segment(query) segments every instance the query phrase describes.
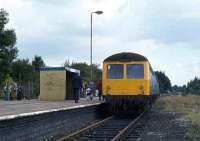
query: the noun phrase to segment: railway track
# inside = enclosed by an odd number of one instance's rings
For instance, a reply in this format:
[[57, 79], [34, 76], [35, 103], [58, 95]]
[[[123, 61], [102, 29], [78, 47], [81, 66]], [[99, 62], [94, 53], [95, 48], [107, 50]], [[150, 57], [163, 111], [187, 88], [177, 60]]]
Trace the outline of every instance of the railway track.
[[103, 120], [93, 124], [87, 127], [76, 132], [66, 136], [62, 138], [57, 140], [58, 141], [119, 141], [124, 140], [129, 141], [133, 141], [138, 139], [142, 130], [144, 126], [144, 122], [143, 116], [145, 113], [144, 111], [143, 113], [135, 117], [126, 115], [124, 116], [111, 116]]

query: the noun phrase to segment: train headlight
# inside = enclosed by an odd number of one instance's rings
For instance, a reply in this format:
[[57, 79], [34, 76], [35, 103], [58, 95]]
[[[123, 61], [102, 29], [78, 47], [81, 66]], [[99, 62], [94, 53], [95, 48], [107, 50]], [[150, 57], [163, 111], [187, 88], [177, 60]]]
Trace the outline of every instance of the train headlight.
[[109, 93], [111, 89], [109, 85], [107, 85], [106, 88], [106, 94], [110, 94]]
[[144, 86], [142, 84], [139, 88], [139, 89], [141, 92], [141, 94], [144, 94]]

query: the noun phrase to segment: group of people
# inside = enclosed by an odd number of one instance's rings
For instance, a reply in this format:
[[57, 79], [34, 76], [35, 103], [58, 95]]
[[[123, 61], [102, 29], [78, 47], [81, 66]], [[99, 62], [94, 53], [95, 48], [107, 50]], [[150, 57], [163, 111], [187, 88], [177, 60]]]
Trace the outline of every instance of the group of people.
[[96, 89], [98, 94], [99, 100], [100, 102], [102, 99], [102, 83], [100, 79], [95, 86], [95, 83], [92, 81], [91, 81], [88, 83], [83, 84], [81, 77], [79, 75], [75, 75], [72, 79], [73, 94], [74, 94], [75, 103], [78, 103], [79, 98], [81, 93], [85, 93], [86, 94], [86, 98], [87, 100], [91, 100], [92, 101], [94, 96], [96, 92]]
[[85, 86], [86, 99], [89, 100], [90, 98], [91, 102], [93, 100], [93, 96], [97, 94], [99, 98], [99, 101], [101, 101], [102, 97], [102, 83], [100, 79], [99, 82], [98, 81], [96, 87], [95, 84], [93, 81], [90, 81], [88, 85]]
[[23, 96], [23, 93], [22, 86], [18, 85], [20, 86], [14, 85], [12, 85], [6, 84], [4, 87], [3, 91], [4, 95], [4, 99], [7, 100], [13, 100], [14, 99], [21, 100]]

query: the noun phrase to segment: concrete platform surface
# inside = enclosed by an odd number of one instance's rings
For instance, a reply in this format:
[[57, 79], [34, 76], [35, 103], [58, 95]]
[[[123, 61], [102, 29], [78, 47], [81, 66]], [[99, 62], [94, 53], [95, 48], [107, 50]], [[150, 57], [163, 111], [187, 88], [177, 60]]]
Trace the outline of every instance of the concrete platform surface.
[[50, 101], [29, 100], [15, 101], [5, 101], [1, 100], [0, 103], [0, 121], [3, 120], [8, 119], [12, 119], [17, 117], [21, 117], [35, 115], [56, 111], [64, 110], [82, 107], [99, 104], [102, 103], [97, 100], [99, 99], [95, 97], [93, 100], [94, 101], [88, 101], [84, 98], [79, 99], [79, 103], [75, 103], [74, 100], [58, 101], [54, 102]]

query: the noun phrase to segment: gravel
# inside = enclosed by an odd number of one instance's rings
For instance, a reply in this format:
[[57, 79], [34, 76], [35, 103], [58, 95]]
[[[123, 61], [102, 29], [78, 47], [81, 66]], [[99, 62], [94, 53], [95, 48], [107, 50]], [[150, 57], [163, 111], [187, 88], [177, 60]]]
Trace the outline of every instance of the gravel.
[[137, 141], [187, 141], [187, 139], [185, 139], [185, 129], [189, 126], [189, 122], [188, 121], [184, 119], [182, 114], [173, 112], [169, 112], [159, 111], [155, 109], [151, 109], [146, 118], [146, 123], [144, 128], [141, 134], [140, 138], [137, 139]]

